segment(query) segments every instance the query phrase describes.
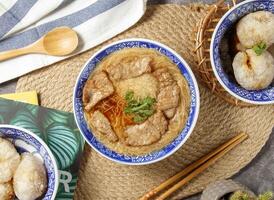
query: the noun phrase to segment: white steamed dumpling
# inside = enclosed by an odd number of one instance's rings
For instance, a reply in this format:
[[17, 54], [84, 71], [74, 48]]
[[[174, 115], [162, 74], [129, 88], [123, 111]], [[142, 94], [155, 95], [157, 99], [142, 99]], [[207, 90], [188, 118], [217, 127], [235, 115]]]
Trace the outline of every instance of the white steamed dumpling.
[[7, 140], [0, 137], [0, 183], [4, 183], [10, 181], [12, 178], [14, 174], [14, 173], [18, 166], [20, 162], [20, 156], [11, 142]]
[[238, 23], [236, 28], [237, 30], [237, 35], [240, 42], [245, 48], [252, 48], [252, 47], [261, 43], [265, 43], [267, 47], [274, 43], [274, 16], [271, 12], [265, 11], [256, 11], [258, 12], [251, 13], [243, 17]]
[[258, 56], [252, 49], [249, 49], [244, 52], [238, 52], [235, 57], [233, 61], [233, 68], [235, 77], [237, 81], [242, 87], [246, 89], [251, 90], [263, 89], [267, 87], [272, 83], [274, 76], [274, 60], [272, 56], [268, 51], [264, 51], [261, 55]]
[[25, 153], [23, 154], [22, 155], [22, 160], [19, 165], [15, 173], [13, 181], [14, 191], [19, 200], [34, 200], [41, 196], [45, 191], [47, 187], [47, 178], [45, 168], [42, 161], [33, 155], [29, 153]]

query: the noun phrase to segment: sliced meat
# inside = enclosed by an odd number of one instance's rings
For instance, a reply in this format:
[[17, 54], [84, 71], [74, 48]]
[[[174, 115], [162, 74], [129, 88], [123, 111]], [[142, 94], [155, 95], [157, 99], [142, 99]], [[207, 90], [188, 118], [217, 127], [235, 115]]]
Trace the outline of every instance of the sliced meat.
[[157, 96], [157, 108], [163, 111], [168, 118], [172, 118], [174, 115], [179, 102], [180, 89], [177, 83], [173, 78], [171, 74], [169, 73], [167, 69], [163, 68], [161, 68], [154, 71], [153, 74], [159, 82], [159, 92]]
[[125, 131], [126, 132], [128, 136], [126, 140], [126, 143], [131, 146], [140, 146], [149, 145], [158, 141], [165, 132], [166, 132], [168, 123], [161, 111], [157, 111], [157, 112], [145, 121], [144, 123], [137, 125], [128, 126]]
[[164, 110], [164, 113], [166, 117], [170, 119], [171, 118], [175, 115], [176, 111], [176, 108], [169, 108], [171, 109]]
[[100, 101], [105, 98], [109, 96], [114, 93], [114, 88], [111, 82], [108, 78], [107, 74], [104, 72], [99, 72], [95, 74], [94, 75], [94, 76], [86, 82], [86, 83], [83, 90], [83, 100], [85, 107], [86, 110], [88, 111]]
[[150, 57], [146, 56], [145, 57], [137, 58], [135, 58], [131, 61], [127, 63], [120, 63], [116, 65], [112, 65], [107, 68], [106, 71], [107, 71], [109, 75], [111, 80], [117, 80], [115, 81], [126, 79], [133, 78], [141, 75], [147, 72], [151, 72], [151, 70], [150, 63], [152, 59]]
[[98, 131], [103, 134], [106, 135], [110, 142], [116, 142], [118, 139], [117, 135], [116, 135], [111, 126], [109, 121], [104, 115], [104, 114], [99, 111], [95, 111], [91, 116], [91, 117], [89, 121], [92, 126]]

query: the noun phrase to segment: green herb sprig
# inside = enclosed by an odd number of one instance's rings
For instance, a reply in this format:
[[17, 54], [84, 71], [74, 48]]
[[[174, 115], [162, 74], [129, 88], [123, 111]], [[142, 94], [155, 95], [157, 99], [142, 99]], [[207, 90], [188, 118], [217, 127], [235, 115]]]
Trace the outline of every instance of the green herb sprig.
[[253, 46], [252, 48], [253, 50], [257, 55], [258, 56], [259, 56], [263, 53], [267, 46], [265, 42], [262, 42], [258, 43], [259, 44]]
[[262, 194], [261, 193], [258, 197], [254, 198], [251, 198], [246, 192], [242, 191], [238, 191], [234, 192], [230, 197], [229, 200], [272, 200], [273, 198], [273, 193], [271, 192], [266, 192]]
[[273, 193], [269, 191], [270, 192], [266, 192], [263, 194], [259, 195], [258, 200], [272, 200], [273, 198]]
[[231, 200], [256, 200], [251, 198], [250, 198], [248, 194], [242, 191], [237, 191], [228, 199]]
[[154, 105], [156, 103], [156, 99], [148, 96], [143, 99], [138, 99], [134, 98], [134, 92], [132, 91], [127, 91], [126, 96], [125, 94], [125, 99], [127, 103], [127, 105], [125, 108], [124, 112], [127, 114], [132, 114], [133, 116], [133, 120], [135, 123], [139, 123], [143, 122], [149, 117], [154, 114], [155, 110]]

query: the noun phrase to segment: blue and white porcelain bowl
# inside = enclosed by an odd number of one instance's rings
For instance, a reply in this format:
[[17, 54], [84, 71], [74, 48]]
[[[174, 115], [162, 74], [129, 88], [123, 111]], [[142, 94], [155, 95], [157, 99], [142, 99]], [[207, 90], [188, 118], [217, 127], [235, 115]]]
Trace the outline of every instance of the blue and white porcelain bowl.
[[33, 133], [25, 129], [16, 126], [8, 125], [0, 125], [0, 137], [7, 139], [12, 142], [17, 150], [20, 154], [26, 152], [32, 153], [37, 157], [42, 160], [46, 169], [48, 183], [47, 190], [43, 196], [38, 199], [45, 200], [54, 200], [57, 193], [59, 182], [57, 164], [53, 155], [51, 151], [48, 147], [43, 140]]
[[217, 25], [213, 34], [211, 43], [210, 52], [211, 64], [215, 75], [219, 82], [224, 88], [228, 92], [233, 96], [238, 99], [248, 103], [255, 104], [274, 104], [274, 87], [272, 83], [268, 88], [260, 90], [247, 90], [238, 85], [236, 82], [231, 80], [224, 70], [224, 66], [222, 64], [220, 53], [220, 44], [224, 36], [224, 34], [244, 16], [250, 13], [262, 10], [268, 11], [274, 13], [274, 0], [246, 0], [232, 8], [223, 16]]
[[[97, 52], [87, 61], [79, 75], [76, 82], [73, 99], [74, 113], [77, 124], [83, 136], [89, 145], [96, 151], [103, 156], [111, 160], [122, 164], [133, 165], [143, 165], [157, 162], [171, 155], [183, 145], [190, 135], [193, 130], [197, 120], [199, 111], [200, 102], [198, 85], [194, 76], [190, 68], [183, 58], [174, 51], [165, 45], [151, 40], [135, 38], [137, 39], [128, 39], [115, 42], [103, 48]], [[143, 48], [154, 49], [171, 60], [180, 70], [182, 74], [188, 82], [191, 96], [191, 102], [188, 119], [185, 126], [179, 135], [169, 144], [163, 148], [145, 155], [137, 156], [131, 156], [122, 154], [115, 152], [108, 148], [97, 139], [89, 128], [84, 116], [82, 97], [83, 88], [87, 80], [94, 69], [105, 57], [114, 52], [127, 48], [137, 48], [135, 47]]]

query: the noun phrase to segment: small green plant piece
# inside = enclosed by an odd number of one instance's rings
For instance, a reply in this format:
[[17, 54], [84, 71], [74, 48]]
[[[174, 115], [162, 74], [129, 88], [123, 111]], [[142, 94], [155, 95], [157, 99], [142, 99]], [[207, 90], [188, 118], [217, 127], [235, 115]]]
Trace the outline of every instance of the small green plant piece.
[[146, 117], [143, 117], [139, 115], [135, 115], [133, 119], [135, 123], [140, 123], [146, 120]]
[[132, 101], [134, 96], [134, 92], [132, 91], [127, 91], [126, 95], [125, 96], [126, 101]]
[[125, 99], [127, 103], [127, 105], [124, 111], [127, 114], [132, 114], [133, 116], [133, 120], [135, 123], [139, 123], [143, 122], [149, 117], [155, 113], [154, 105], [156, 102], [155, 98], [149, 97], [149, 96], [143, 99], [135, 99], [134, 96], [134, 92], [132, 91], [127, 91], [126, 96], [125, 94]]
[[254, 200], [252, 199], [251, 199], [247, 193], [242, 191], [237, 191], [231, 195], [229, 199], [230, 200]]
[[259, 195], [258, 200], [272, 200], [273, 198], [273, 193], [271, 192], [266, 192], [263, 194]]
[[262, 42], [258, 43], [259, 44], [253, 46], [252, 48], [257, 55], [258, 56], [259, 56], [263, 53], [267, 46], [265, 42]]
[[240, 191], [236, 191], [236, 192], [232, 194], [229, 198], [229, 200], [273, 200], [273, 193], [271, 192], [265, 192], [265, 193], [260, 195], [255, 199], [249, 196], [246, 192]]

